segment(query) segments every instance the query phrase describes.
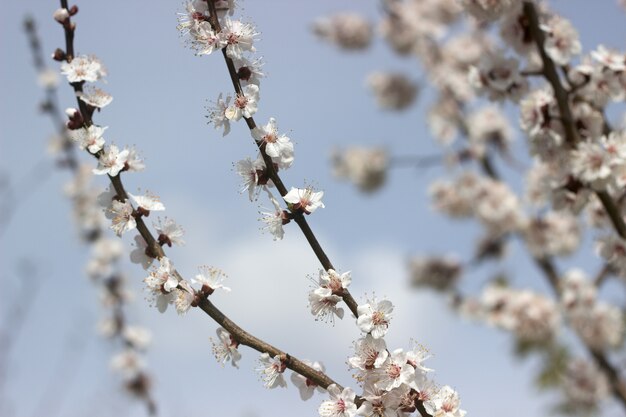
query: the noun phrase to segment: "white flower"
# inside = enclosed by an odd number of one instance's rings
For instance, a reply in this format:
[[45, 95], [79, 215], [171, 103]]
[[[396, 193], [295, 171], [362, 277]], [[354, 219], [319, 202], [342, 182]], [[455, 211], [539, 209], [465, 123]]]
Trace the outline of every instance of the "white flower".
[[265, 153], [272, 158], [273, 161], [278, 164], [279, 168], [284, 169], [288, 168], [292, 165], [294, 158], [294, 148], [293, 144], [287, 136], [283, 135], [279, 135], [275, 118], [270, 118], [269, 122], [264, 127], [255, 127], [251, 132], [255, 141], [263, 143], [265, 147]]
[[372, 90], [376, 98], [377, 103], [382, 109], [397, 110], [403, 110], [410, 106], [414, 101], [418, 92], [418, 86], [410, 80], [404, 74], [396, 73], [390, 73], [376, 72], [369, 75], [366, 82], [368, 87]]
[[329, 269], [328, 271], [322, 270], [319, 271], [319, 286], [322, 288], [327, 288], [331, 290], [333, 294], [338, 295], [342, 295], [344, 291], [343, 290], [348, 288], [351, 282], [351, 272], [349, 271], [345, 272], [340, 275], [334, 269]]
[[145, 169], [145, 165], [142, 160], [139, 156], [135, 148], [125, 148], [125, 150], [128, 150], [128, 155], [125, 167], [129, 172], [136, 172], [141, 171]]
[[115, 190], [112, 186], [108, 186], [105, 190], [97, 196], [97, 202], [99, 206], [105, 210], [105, 214], [109, 219], [113, 217], [109, 215], [108, 211], [111, 207], [112, 201], [117, 198], [117, 194]]
[[157, 222], [153, 222], [153, 226], [158, 234], [158, 240], [163, 242], [169, 246], [175, 245], [184, 246], [185, 243], [182, 237], [184, 235], [184, 231], [182, 227], [177, 224], [173, 219], [166, 217], [163, 221], [160, 217]]
[[255, 39], [259, 34], [251, 24], [245, 24], [240, 21], [226, 18], [222, 30], [226, 46], [226, 51], [229, 58], [235, 58], [240, 59], [243, 55], [243, 51], [248, 51], [253, 52], [256, 50], [253, 45]]
[[67, 78], [70, 83], [84, 82], [94, 82], [105, 76], [106, 76], [106, 70], [95, 56], [88, 56], [82, 55], [73, 58], [71, 62], [63, 62], [61, 65], [61, 73], [67, 76]]
[[357, 312], [358, 316], [357, 323], [360, 330], [366, 333], [370, 333], [372, 337], [377, 339], [383, 337], [387, 332], [393, 309], [393, 304], [389, 301], [385, 299], [378, 301], [375, 297], [365, 304], [357, 306]]
[[584, 141], [578, 143], [575, 150], [571, 151], [571, 160], [572, 172], [582, 181], [590, 184], [595, 188], [601, 189], [606, 185], [612, 174], [611, 165], [611, 156], [602, 145], [602, 143], [594, 141]]
[[272, 359], [268, 353], [262, 353], [259, 360], [261, 367], [256, 369], [260, 374], [266, 388], [286, 387], [287, 385], [283, 374], [286, 368], [286, 366], [278, 355], [273, 358]]
[[314, 192], [312, 188], [308, 187], [304, 189], [300, 189], [293, 187], [291, 189], [283, 198], [287, 203], [291, 204], [294, 210], [302, 209], [307, 215], [313, 212], [318, 208], [323, 208], [325, 207], [321, 200], [324, 194], [323, 190], [319, 192]]
[[147, 244], [144, 239], [140, 234], [136, 234], [134, 238], [135, 242], [135, 249], [132, 250], [130, 254], [130, 261], [136, 264], [141, 264], [143, 268], [147, 270], [151, 265], [154, 260], [155, 259], [146, 255]]
[[54, 89], [58, 86], [59, 82], [59, 76], [57, 71], [51, 68], [45, 68], [38, 73], [37, 80], [39, 86], [45, 89]]
[[222, 282], [226, 276], [223, 271], [213, 267], [206, 266], [202, 266], [198, 268], [201, 274], [196, 275], [194, 280], [192, 278], [192, 283], [196, 284], [200, 284], [202, 287], [207, 286], [210, 294], [217, 289], [222, 289], [227, 292], [231, 292], [231, 289], [222, 285]]
[[238, 362], [241, 358], [241, 354], [238, 350], [239, 343], [235, 340], [229, 332], [220, 327], [216, 331], [219, 341], [217, 344], [211, 339], [213, 346], [212, 350], [218, 362], [222, 365], [230, 360], [231, 365], [238, 368]]
[[120, 171], [124, 169], [129, 155], [129, 150], [127, 149], [120, 151], [116, 145], [110, 145], [99, 158], [98, 161], [98, 167], [93, 170], [94, 174], [103, 175], [117, 176]]
[[599, 45], [597, 50], [591, 52], [591, 56], [599, 63], [606, 68], [612, 71], [616, 72], [620, 72], [626, 70], [626, 58], [624, 54], [619, 52], [613, 51], [608, 49], [603, 45]]
[[179, 288], [174, 289], [173, 292], [175, 295], [174, 303], [176, 310], [179, 315], [185, 314], [190, 308], [195, 298], [195, 292], [187, 282], [181, 279], [178, 284]]
[[411, 284], [418, 287], [426, 287], [441, 291], [453, 289], [457, 282], [462, 271], [462, 266], [460, 262], [453, 257], [447, 256], [413, 256], [409, 262], [409, 268], [411, 279]]
[[191, 44], [192, 48], [196, 51], [196, 55], [200, 56], [203, 55], [210, 55], [213, 51], [218, 50], [224, 47], [226, 43], [223, 33], [215, 33], [211, 27], [209, 22], [204, 21], [197, 24], [192, 35], [193, 37]]
[[472, 66], [469, 71], [469, 81], [479, 93], [487, 95], [490, 100], [501, 101], [507, 98], [517, 102], [525, 93], [528, 87], [528, 83], [526, 79], [520, 75], [518, 70], [519, 64], [518, 60], [514, 58], [506, 58], [501, 51], [483, 55], [477, 66]]
[[233, 59], [234, 66], [237, 71], [237, 74], [240, 81], [245, 84], [253, 84], [260, 85], [260, 78], [262, 78], [266, 75], [262, 72], [261, 68], [263, 65], [262, 58], [258, 58], [253, 61], [250, 60], [245, 57], [240, 58], [242, 59]]
[[361, 192], [372, 192], [377, 190], [384, 185], [386, 179], [389, 166], [389, 158], [386, 151], [380, 148], [370, 148], [351, 147], [343, 151], [334, 151], [332, 157], [333, 169], [333, 173], [336, 177], [349, 180], [357, 186]]
[[327, 18], [319, 19], [313, 23], [313, 27], [314, 33], [321, 38], [333, 43], [345, 50], [361, 50], [367, 48], [371, 42], [373, 36], [373, 32], [372, 24], [358, 14], [350, 13], [341, 13]]
[[90, 127], [71, 130], [68, 131], [69, 136], [73, 141], [78, 142], [79, 148], [82, 150], [87, 149], [90, 153], [95, 154], [103, 148], [105, 141], [102, 136], [107, 127], [102, 127], [94, 125], [88, 126]]
[[274, 207], [273, 211], [261, 212], [262, 217], [260, 220], [265, 223], [264, 230], [268, 230], [273, 236], [275, 240], [282, 240], [284, 234], [283, 225], [290, 221], [286, 213], [280, 206], [277, 200], [268, 191], [269, 197]]
[[382, 365], [381, 367], [376, 370], [375, 374], [377, 378], [375, 384], [376, 388], [388, 391], [399, 387], [403, 384], [411, 384], [415, 378], [415, 368], [407, 362], [407, 356], [403, 349], [396, 349], [387, 359]]
[[600, 370], [594, 363], [583, 359], [573, 359], [567, 364], [567, 368], [562, 376], [563, 389], [568, 401], [574, 405], [578, 410], [596, 410], [600, 403], [605, 400], [610, 396], [610, 385], [605, 373]]
[[[291, 373], [291, 381], [298, 389], [302, 400], [305, 401], [311, 398], [316, 390], [319, 392], [323, 392], [323, 389], [314, 382], [306, 377], [295, 372]], [[321, 372], [325, 372], [325, 368], [324, 365], [318, 362], [311, 362], [305, 360], [304, 363], [316, 370]]]
[[85, 92], [77, 92], [76, 95], [85, 103], [92, 107], [100, 109], [103, 108], [112, 102], [113, 97], [104, 91], [98, 88], [90, 88]]
[[320, 417], [354, 417], [357, 413], [357, 408], [354, 402], [356, 396], [354, 392], [351, 388], [347, 387], [341, 391], [336, 384], [331, 384], [327, 389], [330, 399], [323, 402], [320, 406], [318, 410]]
[[135, 195], [128, 193], [129, 197], [135, 202], [138, 207], [146, 211], [162, 211], [166, 209], [157, 196], [148, 194], [141, 196]]
[[178, 286], [179, 281], [174, 272], [175, 272], [168, 257], [162, 257], [159, 261], [160, 265], [151, 272], [150, 275], [143, 280], [152, 295], [154, 304], [160, 312], [164, 312], [167, 308], [168, 304], [173, 302], [176, 295], [173, 291]]
[[226, 111], [229, 106], [231, 96], [227, 96], [225, 100], [222, 99], [222, 93], [220, 93], [215, 103], [211, 106], [207, 107], [208, 113], [207, 117], [210, 121], [207, 123], [213, 123], [215, 129], [223, 128], [222, 136], [226, 136], [230, 131], [230, 120], [226, 115]]
[[126, 348], [126, 349], [114, 356], [111, 360], [110, 364], [113, 369], [119, 372], [128, 380], [132, 380], [142, 371], [145, 366], [145, 362], [137, 352], [130, 348]]
[[205, 22], [208, 17], [208, 5], [205, 1], [199, 0], [189, 1], [185, 4], [186, 12], [184, 13], [177, 13], [178, 15], [177, 19], [179, 23], [176, 28], [184, 35], [190, 34], [194, 35], [200, 23]]
[[252, 117], [257, 112], [259, 96], [259, 87], [253, 84], [249, 84], [243, 88], [242, 95], [238, 94], [234, 100], [233, 104], [228, 107], [225, 111], [225, 116], [230, 120], [239, 121], [242, 117], [247, 118]]
[[125, 341], [134, 347], [140, 349], [144, 349], [149, 346], [152, 337], [150, 331], [145, 328], [137, 326], [125, 326], [123, 332], [123, 336]]
[[554, 15], [550, 18], [546, 24], [540, 27], [546, 32], [546, 37], [544, 45], [545, 50], [549, 57], [558, 65], [562, 66], [569, 63], [573, 56], [581, 53], [582, 47], [576, 30], [569, 21], [559, 16]]
[[265, 166], [264, 161], [260, 158], [253, 161], [249, 157], [243, 160], [238, 161], [235, 167], [237, 174], [243, 178], [243, 183], [240, 192], [248, 191], [250, 202], [257, 198], [258, 194], [258, 190], [257, 185], [259, 185], [259, 174], [263, 173]]
[[342, 299], [340, 296], [334, 295], [329, 288], [318, 288], [310, 291], [308, 298], [311, 312], [315, 317], [316, 320], [323, 320], [321, 321], [334, 320], [335, 315], [340, 318], [343, 318], [344, 312], [343, 308], [336, 306]]
[[508, 120], [498, 108], [494, 106], [486, 106], [472, 113], [466, 120], [470, 146], [473, 153], [478, 156], [483, 156], [487, 150], [487, 146], [490, 145], [501, 151], [506, 151], [513, 138], [513, 131]]
[[424, 407], [428, 413], [434, 417], [465, 417], [466, 411], [460, 409], [460, 399], [458, 393], [449, 386], [446, 385], [439, 390], [434, 396], [435, 397], [423, 402]]
[[[433, 371], [433, 370], [422, 365], [422, 362], [431, 357], [426, 349], [421, 346], [417, 345], [411, 350], [406, 352], [406, 359], [408, 364], [412, 366], [423, 374]], [[419, 374], [417, 378], [419, 380]]]
[[401, 402], [403, 398], [411, 389], [406, 385], [402, 385], [401, 388], [397, 388], [390, 391], [386, 391], [377, 387], [372, 379], [365, 380], [363, 397], [365, 400], [357, 410], [357, 414], [369, 417], [398, 417], [398, 413]]
[[461, 3], [468, 12], [478, 20], [494, 20], [499, 18], [506, 14], [516, 3], [512, 0], [461, 0]]
[[350, 357], [348, 360], [349, 365], [356, 369], [363, 371], [370, 371], [383, 366], [389, 354], [386, 347], [386, 344], [383, 338], [374, 339], [371, 334], [367, 334], [364, 338], [359, 339], [355, 344], [356, 356]]
[[109, 227], [120, 237], [123, 233], [136, 228], [136, 221], [133, 215], [134, 209], [128, 200], [121, 202], [117, 200], [112, 200], [110, 212], [112, 213], [112, 225]]
[[598, 255], [607, 261], [606, 262], [622, 271], [626, 271], [626, 240], [614, 234], [611, 234], [599, 237], [596, 244], [596, 248]]

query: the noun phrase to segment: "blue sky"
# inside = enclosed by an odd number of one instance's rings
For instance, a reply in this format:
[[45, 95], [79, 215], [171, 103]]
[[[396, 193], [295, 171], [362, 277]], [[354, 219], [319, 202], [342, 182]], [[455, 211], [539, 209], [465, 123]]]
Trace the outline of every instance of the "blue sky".
[[[355, 10], [375, 21], [378, 15], [377, 2], [358, 0], [302, 2], [297, 1], [244, 2], [242, 15], [255, 22], [262, 35], [257, 49], [266, 62], [267, 79], [262, 80], [259, 124], [274, 116], [296, 144], [296, 164], [282, 176], [288, 187], [312, 183], [325, 190], [326, 209], [316, 211], [309, 221], [338, 269], [353, 271], [353, 293], [360, 301], [365, 293], [389, 296], [397, 308], [388, 340], [391, 347], [408, 347], [411, 338], [428, 347], [434, 356], [428, 365], [436, 369], [436, 381], [454, 386], [461, 394], [463, 407], [472, 415], [513, 417], [546, 414], [549, 396], [538, 393], [532, 385], [533, 361], [520, 362], [510, 355], [511, 342], [505, 333], [457, 319], [440, 297], [408, 288], [405, 268], [406, 256], [418, 252], [469, 253], [479, 230], [473, 225], [448, 221], [431, 211], [426, 191], [429, 183], [446, 173], [437, 168], [426, 170], [399, 169], [392, 171], [387, 188], [369, 197], [332, 178], [329, 162], [332, 147], [356, 144], [380, 144], [398, 154], [431, 154], [438, 151], [424, 121], [427, 97], [402, 114], [381, 113], [363, 84], [368, 72], [380, 69], [408, 71], [418, 77], [414, 61], [397, 59], [379, 39], [365, 53], [345, 54], [315, 40], [309, 29], [313, 19], [338, 11]], [[106, 138], [118, 144], [135, 144], [148, 164], [145, 172], [123, 176], [128, 191], [149, 190], [160, 195], [170, 215], [185, 227], [187, 246], [167, 251], [186, 277], [204, 263], [226, 270], [233, 293], [217, 296], [215, 302], [246, 329], [298, 357], [325, 362], [330, 375], [345, 385], [352, 381], [344, 363], [359, 332], [348, 317], [334, 326], [314, 322], [307, 309], [308, 275], [316, 275], [319, 264], [294, 224], [287, 228], [284, 242], [276, 242], [259, 232], [258, 205], [238, 193], [239, 181], [231, 164], [255, 152], [244, 124], [238, 124], [226, 138], [205, 123], [206, 105], [221, 92], [230, 92], [229, 78], [220, 55], [199, 58], [183, 47], [175, 27], [179, 2], [84, 1], [78, 4], [76, 48], [79, 53], [96, 54], [110, 70], [106, 88], [115, 101], [95, 117], [97, 123], [109, 126]], [[35, 415], [43, 408], [49, 415], [145, 415], [139, 404], [124, 400], [107, 364], [112, 348], [94, 334], [100, 311], [96, 292], [82, 271], [89, 251], [78, 243], [70, 214], [70, 205], [61, 192], [68, 173], [53, 170], [21, 204], [1, 241], [1, 278], [9, 298], [16, 293], [17, 265], [22, 258], [34, 263], [40, 289], [25, 301], [29, 316], [11, 353], [8, 394], [17, 416]], [[161, 315], [144, 301], [140, 283], [145, 273], [141, 268], [129, 264], [127, 271], [136, 296], [130, 315], [155, 334], [149, 359], [163, 416], [249, 416], [316, 415], [321, 395], [303, 404], [295, 389], [267, 391], [253, 371], [257, 354], [245, 349], [240, 370], [219, 367], [211, 355], [209, 339], [217, 326], [196, 310], [181, 318], [171, 312]], [[37, 0], [5, 3], [1, 17], [0, 49], [4, 54], [0, 82], [0, 174], [12, 182], [21, 181], [39, 161], [47, 161], [46, 142], [53, 129], [48, 119], [37, 112], [37, 102], [42, 98], [21, 24], [24, 14], [34, 15], [46, 52], [63, 44], [62, 30], [51, 17], [57, 3]], [[560, 0], [549, 3], [577, 25], [586, 51], [601, 43], [624, 50], [626, 35], [625, 14], [613, 1]], [[524, 255], [510, 257], [503, 268], [521, 284], [544, 289], [541, 278]], [[63, 106], [75, 104], [69, 87], [60, 86]], [[489, 279], [488, 270], [470, 276], [475, 287]], [[581, 266], [593, 271], [594, 264], [587, 260]], [[72, 360], [63, 359], [70, 345]], [[95, 180], [105, 187], [104, 177]]]

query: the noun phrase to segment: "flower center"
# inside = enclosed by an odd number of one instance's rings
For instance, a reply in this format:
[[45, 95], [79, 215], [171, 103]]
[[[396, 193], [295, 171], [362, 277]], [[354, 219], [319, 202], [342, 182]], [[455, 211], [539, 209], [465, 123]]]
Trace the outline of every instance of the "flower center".
[[380, 311], [377, 311], [373, 313], [373, 315], [372, 320], [375, 325], [385, 325], [388, 323], [386, 322], [384, 313]]
[[246, 96], [240, 95], [235, 99], [235, 106], [241, 109], [245, 108], [248, 103], [248, 100]]
[[387, 368], [387, 373], [390, 379], [396, 379], [400, 377], [401, 373], [401, 367], [396, 364], [393, 364]]

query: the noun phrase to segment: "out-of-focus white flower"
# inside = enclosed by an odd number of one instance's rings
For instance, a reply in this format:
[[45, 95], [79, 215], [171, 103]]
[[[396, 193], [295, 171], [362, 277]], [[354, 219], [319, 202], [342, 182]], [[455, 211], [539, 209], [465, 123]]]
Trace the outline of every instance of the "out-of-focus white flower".
[[496, 52], [483, 55], [477, 66], [472, 66], [469, 71], [469, 81], [479, 93], [487, 95], [490, 100], [501, 101], [505, 99], [509, 99], [513, 101], [519, 101], [526, 92], [528, 88], [528, 82], [519, 72], [519, 63], [517, 59], [513, 58], [506, 58], [501, 50]]
[[546, 36], [544, 44], [544, 48], [549, 57], [558, 65], [562, 66], [569, 63], [573, 56], [580, 54], [582, 50], [582, 46], [579, 40], [578, 33], [572, 24], [567, 20], [554, 14], [544, 25], [541, 25], [541, 29], [546, 32]]
[[384, 185], [386, 179], [389, 166], [389, 158], [387, 153], [384, 149], [378, 148], [369, 148], [351, 147], [341, 152], [339, 151], [334, 152], [332, 158], [334, 175], [340, 178], [349, 180], [357, 186], [362, 192], [372, 192], [377, 190]]
[[439, 291], [444, 291], [453, 288], [458, 280], [463, 267], [458, 260], [452, 257], [426, 256], [413, 256], [409, 262], [409, 269], [412, 285], [420, 287], [422, 286], [432, 288]]
[[345, 50], [361, 50], [366, 48], [370, 45], [373, 34], [372, 26], [369, 22], [358, 14], [350, 13], [341, 13], [325, 18], [321, 18], [314, 22], [313, 27], [313, 31], [321, 38], [335, 44]]
[[113, 370], [120, 372], [126, 380], [132, 380], [144, 369], [145, 363], [141, 356], [133, 349], [128, 348], [119, 353], [112, 358], [110, 364]]
[[392, 110], [402, 110], [408, 108], [414, 101], [418, 93], [418, 86], [408, 79], [405, 75], [398, 73], [390, 73], [376, 72], [369, 75], [367, 79], [367, 85], [373, 92], [376, 98], [377, 104], [382, 108]]

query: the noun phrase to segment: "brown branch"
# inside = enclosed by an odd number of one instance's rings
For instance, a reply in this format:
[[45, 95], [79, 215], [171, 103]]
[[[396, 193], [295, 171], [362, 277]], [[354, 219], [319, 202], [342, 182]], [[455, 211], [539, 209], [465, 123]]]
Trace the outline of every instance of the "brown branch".
[[[325, 374], [314, 369], [295, 357], [287, 354], [245, 331], [231, 320], [219, 310], [206, 298], [202, 298], [197, 305], [215, 321], [227, 330], [239, 343], [252, 348], [257, 351], [284, 358], [285, 365], [290, 369], [304, 376], [324, 388], [336, 383], [341, 390], [342, 387]], [[148, 245], [147, 255], [159, 259], [166, 256], [164, 250], [152, 234], [141, 217], [136, 217], [137, 229]], [[127, 199], [128, 195], [123, 185], [120, 172], [116, 177], [109, 176], [110, 181], [119, 198]], [[91, 116], [88, 112], [83, 115], [86, 127], [92, 124]], [[82, 91], [82, 83], [70, 83], [75, 92]], [[356, 302], [350, 297], [346, 302], [353, 301], [348, 305], [356, 311]], [[64, 25], [64, 31], [73, 31], [72, 25]], [[175, 270], [174, 274], [181, 280], [185, 279]], [[62, 7], [67, 7], [67, 1], [61, 0]], [[73, 37], [66, 34], [65, 38], [73, 41]], [[278, 179], [274, 185], [280, 184], [284, 188]], [[360, 404], [362, 400], [358, 398], [356, 403]], [[254, 126], [252, 119], [248, 124]], [[71, 43], [68, 47], [74, 48]], [[304, 225], [308, 226], [305, 220]], [[313, 235], [314, 243], [316, 241]]]
[[543, 64], [542, 73], [551, 85], [556, 98], [559, 111], [563, 121], [567, 141], [572, 147], [578, 142], [578, 135], [574, 125], [574, 120], [568, 102], [568, 93], [562, 85], [556, 66], [545, 50], [544, 46], [545, 36], [540, 27], [539, 18], [535, 5], [532, 2], [524, 1], [524, 13], [528, 23], [528, 28], [531, 36], [535, 42]]
[[[326, 270], [335, 269], [333, 265], [320, 244], [301, 211], [292, 211], [293, 219], [298, 225], [322, 266]], [[281, 196], [285, 196], [288, 192], [276, 170], [271, 157], [266, 153], [262, 141], [255, 141], [261, 155], [265, 163], [268, 174]], [[227, 56], [225, 46], [222, 51], [235, 92], [240, 95], [242, 94], [242, 89], [233, 60]], [[214, 31], [221, 32], [221, 26], [218, 19], [214, 0], [205, 0], [208, 5], [210, 13], [210, 23]], [[358, 304], [347, 289], [344, 289], [342, 296], [343, 300], [355, 317], [358, 317], [357, 308]], [[244, 117], [247, 125], [250, 130], [254, 129], [257, 125], [252, 117]]]
[[236, 324], [225, 315], [208, 299], [203, 298], [199, 304], [199, 307], [216, 322], [230, 333], [233, 338], [239, 343], [262, 353], [268, 353], [273, 357], [277, 356], [284, 358], [283, 362], [288, 368], [301, 375], [305, 376], [319, 386], [325, 389], [331, 384], [335, 384], [343, 391], [343, 387], [324, 373], [314, 369], [298, 359], [259, 339], [248, 333]]

